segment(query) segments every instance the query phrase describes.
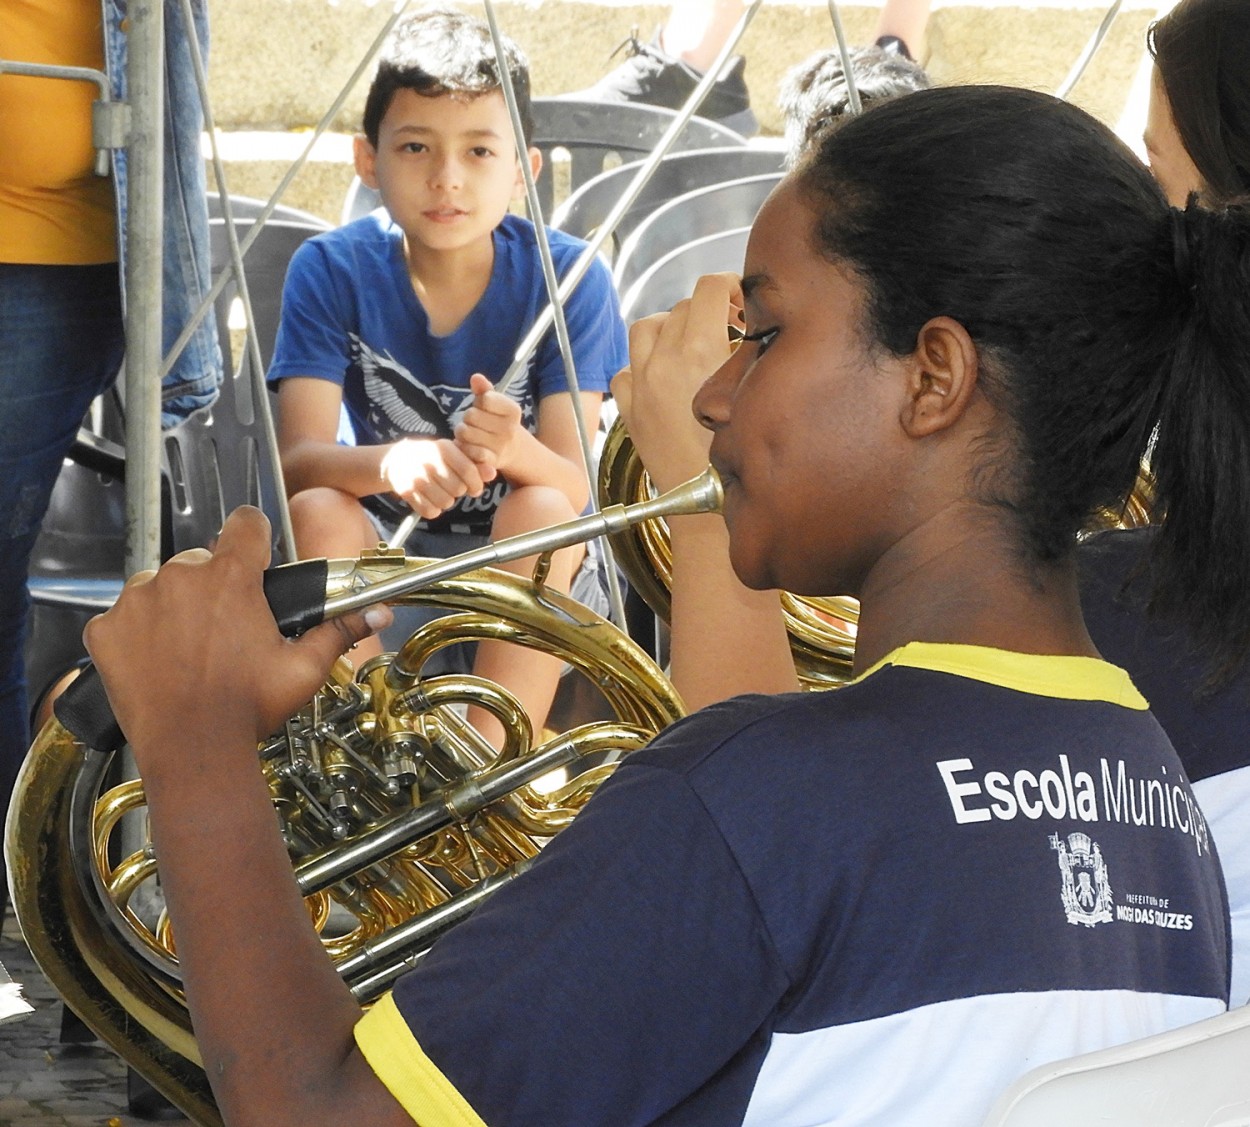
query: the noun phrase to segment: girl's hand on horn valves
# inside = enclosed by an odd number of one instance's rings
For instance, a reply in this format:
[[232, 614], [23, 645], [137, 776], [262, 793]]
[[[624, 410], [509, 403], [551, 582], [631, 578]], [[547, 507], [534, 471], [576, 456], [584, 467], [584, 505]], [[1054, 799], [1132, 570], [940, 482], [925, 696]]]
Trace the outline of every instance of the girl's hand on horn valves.
[[690, 406], [697, 390], [731, 355], [730, 327], [741, 329], [743, 301], [740, 280], [736, 275], [724, 273], [700, 277], [691, 298], [679, 302], [669, 313], [650, 316], [634, 323], [629, 330], [630, 365], [615, 376], [611, 389], [628, 432], [656, 488], [666, 491], [700, 473], [707, 465], [711, 436], [695, 419]]
[[135, 753], [142, 774], [162, 762], [186, 765], [183, 755], [170, 752], [207, 744], [224, 752], [237, 745], [254, 750], [256, 741], [278, 729], [293, 712], [308, 702], [327, 676], [335, 660], [355, 643], [390, 622], [390, 611], [380, 606], [323, 623], [296, 639], [283, 638], [263, 594], [262, 574], [270, 559], [270, 525], [260, 510], [244, 506], [228, 516], [214, 550], [198, 548], [177, 554], [157, 571], [139, 572], [128, 581], [114, 607], [87, 623], [83, 640], [103, 679], [113, 710]]

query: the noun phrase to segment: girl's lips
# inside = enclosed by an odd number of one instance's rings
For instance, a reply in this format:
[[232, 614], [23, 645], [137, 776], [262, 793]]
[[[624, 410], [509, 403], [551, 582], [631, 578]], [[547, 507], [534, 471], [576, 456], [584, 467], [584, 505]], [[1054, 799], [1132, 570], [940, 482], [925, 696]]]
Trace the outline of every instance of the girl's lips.
[[450, 208], [428, 210], [422, 213], [428, 220], [438, 223], [448, 223], [453, 222], [468, 214], [463, 209]]

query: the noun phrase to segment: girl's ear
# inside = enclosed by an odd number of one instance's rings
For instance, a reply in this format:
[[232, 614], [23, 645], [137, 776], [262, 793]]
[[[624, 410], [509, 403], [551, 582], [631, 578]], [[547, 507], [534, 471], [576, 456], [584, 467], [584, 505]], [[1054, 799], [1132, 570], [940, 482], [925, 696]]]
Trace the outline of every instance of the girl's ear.
[[925, 437], [950, 427], [962, 417], [972, 399], [978, 376], [978, 352], [966, 329], [958, 321], [942, 315], [926, 322], [917, 335], [916, 349], [909, 358], [907, 394], [900, 421], [906, 433], [915, 438]]
[[353, 136], [353, 157], [356, 173], [364, 184], [371, 189], [377, 190], [378, 186], [375, 172], [376, 150], [364, 134], [358, 133]]

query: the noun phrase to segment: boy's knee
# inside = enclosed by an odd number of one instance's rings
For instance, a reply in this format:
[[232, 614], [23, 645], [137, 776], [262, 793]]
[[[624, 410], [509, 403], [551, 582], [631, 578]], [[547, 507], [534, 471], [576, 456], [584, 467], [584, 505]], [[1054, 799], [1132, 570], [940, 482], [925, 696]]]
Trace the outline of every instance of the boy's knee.
[[345, 512], [360, 508], [359, 502], [348, 493], [329, 487], [314, 487], [296, 493], [290, 497], [288, 504], [292, 521], [296, 523], [314, 523], [320, 520], [339, 516]]
[[352, 495], [330, 487], [315, 487], [294, 494], [289, 500], [289, 510], [297, 547], [301, 554], [324, 555], [350, 555], [377, 543], [378, 536], [358, 499]]
[[492, 523], [492, 539], [497, 540], [509, 536], [566, 522], [578, 516], [565, 494], [556, 488], [535, 485], [521, 487], [510, 490], [501, 501]]

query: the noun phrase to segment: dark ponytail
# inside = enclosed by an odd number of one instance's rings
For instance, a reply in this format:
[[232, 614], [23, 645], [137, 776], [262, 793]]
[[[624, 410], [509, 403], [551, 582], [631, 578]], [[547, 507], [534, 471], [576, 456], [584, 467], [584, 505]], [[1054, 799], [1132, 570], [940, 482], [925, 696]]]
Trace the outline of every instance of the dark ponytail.
[[1212, 211], [1201, 208], [1192, 200], [1184, 212], [1172, 210], [1167, 230], [1183, 295], [1178, 333], [1160, 396], [1156, 437], [1151, 457], [1161, 528], [1155, 539], [1151, 567], [1152, 611], [1186, 618], [1199, 646], [1211, 655], [1211, 670], [1218, 682], [1233, 673], [1250, 647], [1250, 394], [1250, 206], [1239, 204]]
[[1045, 564], [1067, 558], [1095, 511], [1121, 506], [1148, 451], [1157, 474], [1165, 528], [1158, 539], [1153, 602], [1159, 610], [1181, 610], [1222, 667], [1250, 647], [1250, 336], [1245, 212], [1174, 213], [1142, 163], [1103, 126], [1080, 110], [1042, 94], [1007, 87], [950, 87], [908, 94], [820, 135], [794, 174], [816, 211], [816, 250], [854, 269], [868, 288], [868, 333], [895, 355], [911, 353], [923, 323], [942, 314], [961, 322], [979, 348], [982, 392], [1011, 424], [1010, 441], [987, 453], [979, 499], [1008, 513], [1017, 525], [1023, 558]]

